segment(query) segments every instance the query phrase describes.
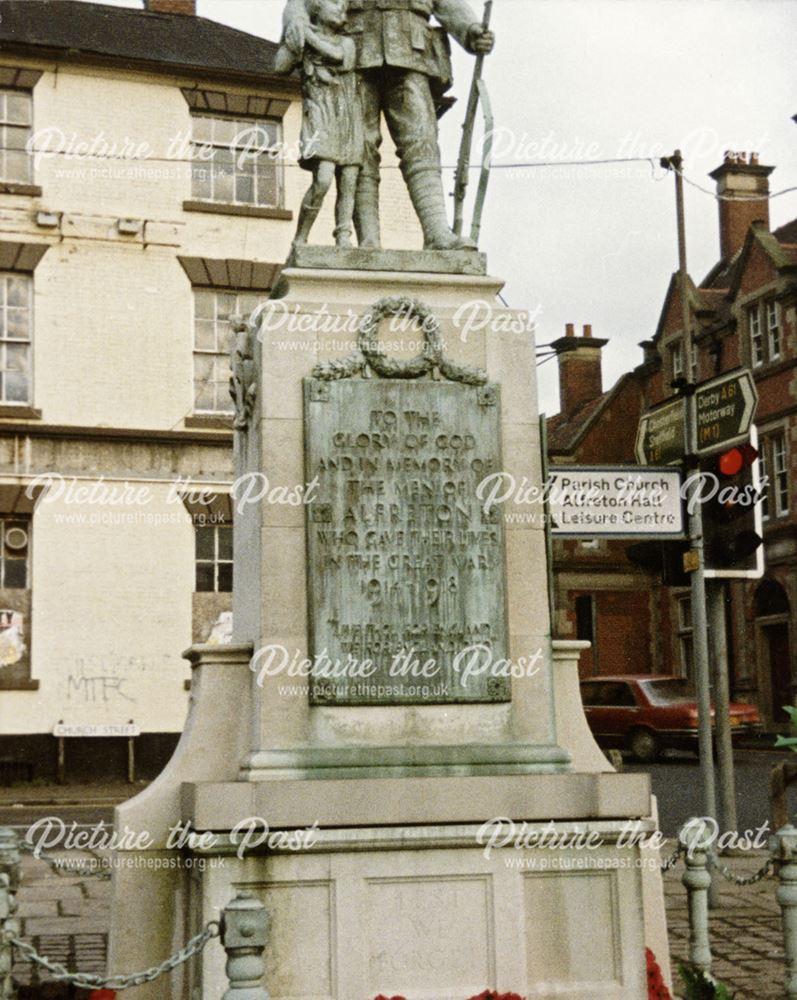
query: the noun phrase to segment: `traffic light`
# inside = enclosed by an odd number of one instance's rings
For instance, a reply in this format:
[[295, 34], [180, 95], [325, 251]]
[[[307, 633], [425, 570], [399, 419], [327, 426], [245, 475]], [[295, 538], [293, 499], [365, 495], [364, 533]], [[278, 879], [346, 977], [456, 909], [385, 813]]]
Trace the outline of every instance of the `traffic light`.
[[701, 502], [706, 576], [711, 577], [757, 577], [763, 574], [762, 524], [761, 502], [767, 485], [759, 482], [755, 429], [750, 440], [700, 460], [698, 489], [691, 497]]

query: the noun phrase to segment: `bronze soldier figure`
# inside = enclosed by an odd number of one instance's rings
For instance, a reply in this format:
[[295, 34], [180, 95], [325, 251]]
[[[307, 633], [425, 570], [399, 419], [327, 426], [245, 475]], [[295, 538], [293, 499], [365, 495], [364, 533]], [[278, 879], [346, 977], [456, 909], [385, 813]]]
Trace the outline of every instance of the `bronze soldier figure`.
[[[494, 34], [483, 29], [466, 0], [349, 0], [346, 31], [356, 43], [356, 64], [365, 130], [365, 155], [356, 190], [355, 225], [360, 247], [379, 247], [379, 177], [382, 112], [397, 149], [401, 170], [424, 233], [424, 244], [427, 249], [473, 248], [474, 243], [455, 234], [449, 226], [443, 189], [437, 123], [437, 103], [452, 83], [448, 34], [453, 35], [466, 50], [473, 53], [489, 53], [494, 46]], [[308, 17], [305, 0], [287, 0], [285, 11], [285, 42], [295, 49], [302, 48]], [[429, 24], [433, 15], [442, 27]]]

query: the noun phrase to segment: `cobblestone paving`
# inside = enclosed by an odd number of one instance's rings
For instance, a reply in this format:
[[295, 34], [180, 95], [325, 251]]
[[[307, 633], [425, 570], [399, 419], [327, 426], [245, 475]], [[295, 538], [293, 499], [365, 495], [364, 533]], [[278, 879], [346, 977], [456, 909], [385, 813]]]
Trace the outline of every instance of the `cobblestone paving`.
[[[784, 958], [781, 913], [775, 897], [777, 881], [771, 876], [751, 886], [738, 887], [719, 876], [719, 908], [709, 911], [709, 934], [714, 961], [712, 971], [716, 978], [735, 992], [735, 1000], [783, 1000]], [[682, 862], [664, 875], [664, 886], [672, 964], [675, 978], [678, 962], [688, 958], [688, 917], [686, 903], [686, 891], [681, 882], [684, 866]], [[721, 859], [737, 875], [749, 875], [760, 869], [766, 859], [765, 853], [756, 852]]]
[[[43, 862], [26, 855], [22, 868], [22, 886], [18, 896], [22, 933], [43, 954], [81, 972], [106, 972], [107, 934], [110, 921], [110, 882], [92, 878], [55, 875]], [[720, 908], [710, 913], [710, 939], [715, 960], [712, 972], [736, 993], [736, 1000], [782, 1000], [784, 962], [780, 910], [775, 899], [776, 881], [771, 877], [751, 886], [739, 887], [720, 880]], [[688, 928], [686, 892], [681, 883], [684, 867], [682, 861], [663, 878], [673, 969], [688, 956]], [[14, 968], [14, 977], [20, 984], [32, 987], [31, 998], [45, 997], [37, 968], [19, 962]], [[749, 875], [762, 866], [765, 854], [750, 854], [722, 859], [735, 873]], [[80, 998], [88, 994], [63, 991], [51, 996]], [[669, 844], [662, 856], [671, 853]]]
[[[21, 887], [18, 896], [18, 914], [23, 938], [32, 943], [39, 953], [75, 971], [103, 974], [106, 970], [108, 928], [110, 921], [110, 881], [94, 878], [56, 875], [44, 862], [23, 854]], [[17, 962], [13, 969], [13, 977], [20, 985], [36, 987], [49, 978], [45, 971], [27, 963]], [[87, 995], [81, 991], [70, 994], [65, 990], [62, 995], [79, 997]]]

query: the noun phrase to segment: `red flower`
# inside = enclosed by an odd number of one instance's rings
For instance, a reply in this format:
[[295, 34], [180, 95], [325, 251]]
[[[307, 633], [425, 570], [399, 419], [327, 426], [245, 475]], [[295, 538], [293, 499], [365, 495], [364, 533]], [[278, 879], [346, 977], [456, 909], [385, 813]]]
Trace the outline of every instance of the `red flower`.
[[405, 1000], [405, 997], [396, 996], [389, 998], [381, 994], [374, 999], [377, 1000]]
[[646, 958], [648, 989], [648, 1000], [672, 1000], [672, 997], [665, 982], [660, 968], [653, 952], [648, 948], [646, 948]]
[[493, 991], [487, 990], [477, 996], [470, 998], [470, 1000], [526, 1000], [517, 993], [507, 993], [499, 994]]

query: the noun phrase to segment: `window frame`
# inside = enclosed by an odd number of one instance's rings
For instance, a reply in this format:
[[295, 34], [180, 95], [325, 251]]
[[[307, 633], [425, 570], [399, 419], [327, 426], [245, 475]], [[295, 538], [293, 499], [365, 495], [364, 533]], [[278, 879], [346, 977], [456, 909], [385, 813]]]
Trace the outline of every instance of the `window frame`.
[[[228, 112], [191, 109], [191, 199], [202, 204], [222, 206], [235, 206], [245, 209], [263, 209], [280, 210], [284, 208], [285, 192], [284, 161], [282, 155], [274, 156], [272, 152], [281, 150], [284, 145], [284, 127], [282, 118], [265, 116], [251, 118]], [[254, 196], [253, 200], [239, 200], [236, 178], [247, 173], [232, 166], [232, 198], [216, 197], [216, 175], [213, 168], [216, 163], [215, 158], [207, 159], [197, 154], [199, 149], [230, 150], [244, 151], [245, 146], [232, 146], [230, 142], [213, 141], [211, 125], [211, 140], [198, 140], [196, 136], [195, 123], [197, 119], [205, 119], [214, 122], [231, 122], [239, 126], [239, 133], [247, 129], [274, 127], [276, 135], [275, 141], [254, 159], [252, 172]], [[261, 155], [266, 163], [274, 166], [274, 202], [258, 200], [261, 179], [258, 170]], [[196, 174], [198, 170], [207, 171], [210, 193], [198, 190], [198, 179]]]
[[[229, 393], [229, 381], [231, 374], [230, 356], [234, 345], [234, 332], [230, 329], [225, 331], [230, 343], [230, 350], [226, 351], [218, 349], [222, 339], [223, 326], [230, 326], [229, 317], [247, 311], [241, 308], [241, 300], [245, 297], [258, 298], [252, 309], [267, 297], [267, 293], [259, 293], [249, 290], [243, 290], [201, 287], [193, 287], [192, 358], [192, 415], [198, 417], [232, 418], [235, 411], [233, 400]], [[217, 372], [216, 364], [220, 358], [227, 358], [228, 369], [223, 380], [214, 378], [211, 383], [215, 387], [222, 386], [225, 408], [204, 409], [197, 406], [197, 386], [205, 384], [205, 380], [200, 381], [197, 376], [197, 359], [200, 355], [214, 359], [212, 367], [213, 373]], [[197, 307], [200, 296], [210, 296], [213, 300], [213, 309], [214, 349], [199, 347], [197, 337], [200, 322], [206, 322], [211, 318], [198, 314]], [[235, 300], [232, 311], [225, 313], [220, 312], [219, 305], [220, 296], [233, 296]], [[218, 401], [217, 394], [218, 390], [214, 388], [214, 404]]]
[[[0, 301], [0, 413], [5, 406], [33, 406], [33, 350], [34, 328], [34, 282], [33, 275], [24, 272], [0, 270], [0, 282], [3, 286], [3, 292]], [[9, 345], [20, 345], [26, 347], [27, 366], [24, 370], [27, 376], [25, 399], [6, 399], [6, 380], [4, 376], [7, 371], [17, 371], [21, 369], [8, 369], [6, 365]], [[28, 338], [12, 337], [7, 335], [8, 325], [8, 312], [10, 308], [18, 308], [8, 306], [9, 287], [12, 280], [23, 282], [27, 289], [27, 304], [23, 308], [28, 318], [27, 330]]]
[[765, 324], [767, 337], [768, 362], [780, 361], [782, 357], [782, 339], [780, 325], [780, 313], [778, 301], [771, 298], [765, 300], [763, 304], [764, 315], [766, 320]]
[[[0, 185], [8, 185], [24, 187], [32, 185], [34, 180], [34, 161], [28, 146], [34, 133], [34, 106], [32, 90], [18, 88], [6, 86], [0, 86], [0, 107], [11, 96], [26, 100], [28, 108], [28, 123], [22, 124], [11, 120], [7, 113], [0, 112]], [[7, 167], [7, 161], [12, 153], [24, 153], [27, 170], [25, 178], [14, 177], [6, 173]], [[24, 144], [21, 148], [9, 145], [7, 129], [27, 129], [27, 136]]]
[[789, 478], [789, 456], [788, 439], [784, 429], [777, 429], [761, 435], [758, 460], [761, 479], [768, 477], [762, 503], [762, 521], [766, 522], [788, 516], [791, 508]]
[[789, 460], [787, 440], [785, 432], [781, 430], [769, 436], [769, 442], [771, 449], [771, 459], [774, 506], [774, 514], [777, 519], [788, 515], [790, 507], [789, 484]]
[[679, 379], [684, 377], [685, 370], [684, 363], [683, 342], [678, 340], [669, 345], [670, 357], [670, 366], [673, 380]]
[[757, 458], [760, 481], [764, 487], [762, 492], [761, 507], [761, 511], [762, 523], [770, 520], [772, 508], [770, 501], [771, 497], [771, 484], [769, 477], [770, 458], [769, 454], [770, 446], [770, 441], [768, 437], [762, 435], [760, 442], [759, 454]]
[[[219, 532], [222, 530], [230, 532], [230, 545], [232, 545], [232, 524], [203, 524], [195, 523], [194, 528], [194, 589], [196, 593], [232, 593], [234, 568], [232, 550], [229, 559], [220, 558]], [[213, 559], [200, 558], [198, 553], [199, 537], [199, 531], [213, 532]], [[213, 589], [199, 588], [199, 566], [212, 566], [213, 572]], [[219, 585], [220, 570], [221, 566], [230, 567], [230, 588], [221, 589]]]
[[747, 312], [748, 339], [750, 347], [751, 364], [753, 368], [761, 368], [766, 362], [766, 348], [761, 319], [760, 303], [757, 302], [753, 305], [748, 307]]

